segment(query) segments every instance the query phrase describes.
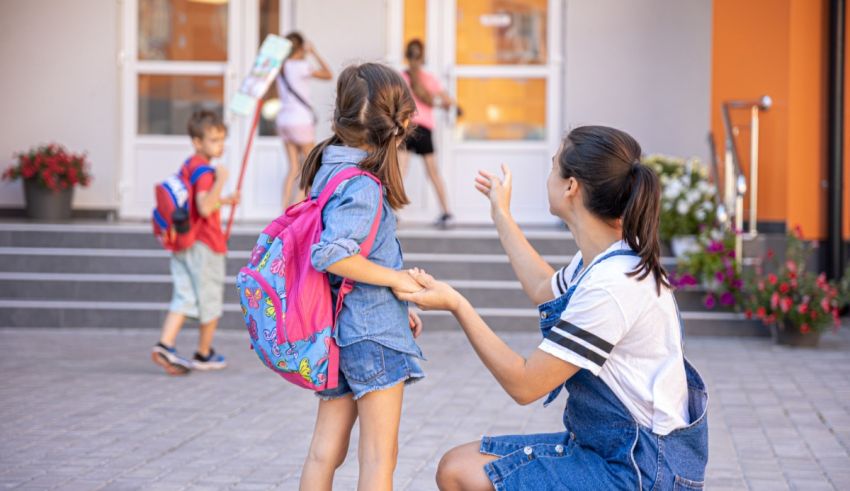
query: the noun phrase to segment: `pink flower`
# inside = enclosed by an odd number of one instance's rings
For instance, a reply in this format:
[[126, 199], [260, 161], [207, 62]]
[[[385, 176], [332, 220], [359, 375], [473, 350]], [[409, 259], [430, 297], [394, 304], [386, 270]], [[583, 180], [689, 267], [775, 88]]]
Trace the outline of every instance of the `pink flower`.
[[791, 298], [789, 297], [782, 297], [780, 300], [780, 308], [783, 313], [787, 313], [792, 307], [793, 302]]
[[734, 295], [730, 292], [725, 292], [721, 295], [720, 302], [721, 304], [725, 306], [729, 306], [734, 305], [735, 301], [735, 299]]
[[705, 296], [704, 303], [705, 307], [709, 309], [713, 309], [716, 305], [716, 300], [714, 295], [709, 293]]
[[797, 309], [800, 314], [805, 314], [808, 312], [809, 308], [808, 304], [806, 303], [802, 303], [804, 304], [800, 304]]
[[775, 285], [778, 281], [778, 279], [776, 275], [772, 273], [768, 275], [768, 281], [771, 285]]
[[774, 292], [771, 297], [771, 307], [774, 309], [778, 307], [779, 301], [779, 294], [778, 292]]

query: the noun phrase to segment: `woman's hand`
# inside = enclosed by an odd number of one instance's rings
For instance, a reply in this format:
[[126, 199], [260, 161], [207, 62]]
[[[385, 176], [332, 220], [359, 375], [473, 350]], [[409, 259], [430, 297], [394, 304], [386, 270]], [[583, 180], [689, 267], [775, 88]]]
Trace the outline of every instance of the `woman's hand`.
[[419, 315], [414, 311], [409, 309], [408, 313], [409, 319], [409, 324], [414, 338], [418, 338], [422, 331], [423, 327], [423, 323]]
[[504, 180], [495, 175], [483, 170], [479, 170], [479, 174], [475, 179], [475, 188], [491, 201], [491, 218], [496, 219], [498, 215], [510, 216], [510, 204], [512, 185], [512, 175], [510, 170], [507, 165], [501, 163], [501, 169], [504, 175]]
[[408, 301], [413, 303], [423, 310], [445, 310], [454, 312], [464, 299], [463, 296], [446, 283], [435, 280], [431, 275], [418, 268], [414, 268], [407, 273], [420, 286], [420, 290], [412, 293], [402, 293], [397, 295], [400, 300]]

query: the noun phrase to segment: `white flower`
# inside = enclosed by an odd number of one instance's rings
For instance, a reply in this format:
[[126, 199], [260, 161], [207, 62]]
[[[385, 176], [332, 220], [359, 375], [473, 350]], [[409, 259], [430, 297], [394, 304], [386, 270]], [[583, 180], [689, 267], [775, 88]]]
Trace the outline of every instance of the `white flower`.
[[700, 193], [696, 190], [692, 190], [687, 193], [687, 199], [690, 204], [695, 204], [700, 201], [702, 197]]
[[687, 213], [689, 209], [689, 205], [685, 202], [683, 201], [679, 201], [676, 209], [678, 213], [683, 215]]
[[706, 216], [706, 213], [702, 210], [704, 209], [699, 209], [695, 212], [695, 216], [697, 220], [701, 222], [705, 220]]

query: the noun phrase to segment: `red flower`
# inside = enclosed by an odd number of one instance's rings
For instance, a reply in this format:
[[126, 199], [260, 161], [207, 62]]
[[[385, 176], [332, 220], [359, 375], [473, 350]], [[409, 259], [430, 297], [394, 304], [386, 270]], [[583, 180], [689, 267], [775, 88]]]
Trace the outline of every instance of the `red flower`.
[[809, 309], [808, 304], [804, 303], [802, 304], [800, 304], [797, 309], [800, 314], [805, 314], [807, 313]]
[[774, 292], [771, 296], [770, 302], [773, 309], [776, 309], [778, 306], [780, 297], [778, 292]]
[[772, 285], [776, 285], [776, 284], [778, 281], [778, 279], [776, 275], [772, 273], [768, 275], [768, 282]]
[[772, 249], [768, 249], [767, 252], [767, 258], [769, 259], [773, 259], [775, 255], [774, 251]]
[[803, 323], [800, 327], [800, 331], [802, 334], [806, 334], [810, 332], [811, 330], [809, 324], [805, 323]]
[[788, 293], [788, 292], [790, 289], [789, 285], [787, 283], [783, 282], [782, 284], [781, 282], [779, 289], [780, 293], [784, 294]]
[[763, 307], [758, 307], [756, 314], [758, 318], [763, 319], [766, 317], [766, 309]]
[[746, 309], [745, 311], [745, 315], [746, 319], [751, 320], [753, 317], [753, 313], [750, 309]]
[[791, 308], [793, 303], [792, 299], [789, 297], [782, 297], [780, 300], [780, 308], [783, 313], [787, 313]]

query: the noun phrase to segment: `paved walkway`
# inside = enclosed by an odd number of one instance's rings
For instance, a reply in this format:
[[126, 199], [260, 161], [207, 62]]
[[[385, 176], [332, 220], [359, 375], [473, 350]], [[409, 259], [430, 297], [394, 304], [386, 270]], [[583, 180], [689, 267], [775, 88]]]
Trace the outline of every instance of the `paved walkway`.
[[[157, 332], [106, 330], [14, 330], [0, 331], [0, 487], [26, 489], [296, 489], [300, 465], [311, 435], [315, 403], [313, 395], [283, 383], [259, 365], [241, 331], [221, 331], [216, 346], [230, 357], [232, 367], [220, 373], [195, 373], [185, 378], [169, 378], [149, 361], [148, 350]], [[819, 350], [796, 350], [774, 347], [768, 339], [694, 338], [688, 341], [688, 355], [705, 376], [710, 390], [710, 460], [707, 489], [850, 489], [850, 329], [826, 336]], [[433, 478], [440, 455], [455, 444], [476, 439], [483, 433], [548, 432], [559, 429], [561, 400], [545, 411], [539, 403], [519, 408], [497, 386], [458, 332], [426, 334], [421, 345], [431, 360], [424, 365], [429, 377], [408, 390], [403, 416], [396, 490], [435, 490]], [[336, 477], [336, 490], [355, 489], [357, 456], [352, 452]], [[531, 333], [507, 335], [508, 341], [525, 353], [531, 350], [538, 337]], [[186, 349], [196, 333], [188, 330], [181, 339]]]

